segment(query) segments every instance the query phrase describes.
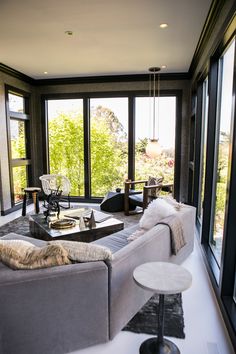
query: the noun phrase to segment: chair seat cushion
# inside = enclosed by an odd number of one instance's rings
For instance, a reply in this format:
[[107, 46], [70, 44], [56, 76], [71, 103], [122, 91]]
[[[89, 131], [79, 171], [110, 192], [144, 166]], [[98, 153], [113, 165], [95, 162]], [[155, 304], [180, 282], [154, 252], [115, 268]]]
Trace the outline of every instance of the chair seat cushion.
[[130, 205], [133, 205], [142, 207], [143, 205], [143, 194], [133, 194], [135, 195], [130, 195], [129, 197], [129, 201]]

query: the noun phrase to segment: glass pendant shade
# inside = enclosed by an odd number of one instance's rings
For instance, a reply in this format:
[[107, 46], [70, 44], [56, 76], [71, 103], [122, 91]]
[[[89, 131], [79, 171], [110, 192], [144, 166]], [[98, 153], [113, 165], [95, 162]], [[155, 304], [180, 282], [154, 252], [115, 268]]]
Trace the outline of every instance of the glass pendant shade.
[[161, 150], [160, 143], [159, 145], [158, 139], [150, 139], [146, 147], [146, 152], [147, 156], [151, 158], [155, 158], [159, 156], [161, 154]]

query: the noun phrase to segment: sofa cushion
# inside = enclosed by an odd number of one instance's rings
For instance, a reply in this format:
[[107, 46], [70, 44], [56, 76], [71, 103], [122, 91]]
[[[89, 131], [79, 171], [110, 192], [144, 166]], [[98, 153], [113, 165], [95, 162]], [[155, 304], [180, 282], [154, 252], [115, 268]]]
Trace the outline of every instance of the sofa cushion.
[[110, 250], [113, 254], [115, 253], [124, 247], [128, 244], [128, 237], [138, 229], [139, 225], [138, 224], [122, 230], [111, 235], [102, 238], [92, 242], [94, 244], [104, 246], [110, 249]]
[[48, 244], [51, 245], [59, 245], [65, 249], [68, 253], [68, 257], [71, 261], [80, 262], [98, 261], [103, 260], [112, 260], [112, 252], [108, 248], [90, 243], [81, 242], [73, 241], [59, 240], [55, 240], [57, 241], [49, 241]]
[[62, 246], [58, 245], [50, 245], [42, 247], [41, 248], [33, 245], [32, 243], [22, 240], [13, 239], [11, 240], [0, 240], [0, 261], [1, 261], [8, 266], [13, 269], [32, 269], [45, 268], [55, 266], [63, 265], [71, 263], [68, 257], [68, 253]]

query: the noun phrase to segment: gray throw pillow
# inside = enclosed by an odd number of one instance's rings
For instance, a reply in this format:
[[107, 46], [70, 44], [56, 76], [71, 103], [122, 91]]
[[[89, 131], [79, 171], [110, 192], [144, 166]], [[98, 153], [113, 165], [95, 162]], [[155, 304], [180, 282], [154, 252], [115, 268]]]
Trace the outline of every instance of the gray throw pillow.
[[59, 240], [55, 241], [50, 241], [47, 243], [52, 244], [58, 244], [62, 246], [68, 253], [68, 257], [71, 261], [80, 262], [98, 261], [103, 260], [112, 260], [112, 253], [108, 248], [90, 243], [80, 242], [74, 241]]

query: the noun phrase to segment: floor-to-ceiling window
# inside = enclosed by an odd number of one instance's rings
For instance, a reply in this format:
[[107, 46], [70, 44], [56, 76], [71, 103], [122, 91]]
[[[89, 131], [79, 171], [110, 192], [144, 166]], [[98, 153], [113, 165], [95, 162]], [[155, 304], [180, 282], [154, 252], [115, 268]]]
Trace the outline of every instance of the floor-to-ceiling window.
[[71, 185], [71, 196], [84, 196], [84, 129], [83, 106], [83, 99], [61, 99], [59, 100], [48, 100], [48, 137], [49, 159], [49, 172], [52, 174], [59, 174], [67, 176], [69, 178]]
[[215, 193], [213, 196], [213, 204], [214, 212], [212, 232], [209, 237], [209, 243], [219, 266], [221, 262], [222, 245], [224, 232], [226, 202], [228, 182], [229, 168], [230, 158], [229, 154], [232, 143], [232, 102], [234, 62], [235, 43], [234, 41], [219, 60], [219, 84], [218, 89], [219, 93], [218, 100], [218, 108], [216, 146], [214, 179], [215, 181]]
[[9, 153], [10, 167], [10, 171], [12, 207], [22, 201], [23, 197], [23, 189], [27, 186], [30, 179], [30, 168], [31, 164], [30, 155], [30, 129], [29, 125], [30, 121], [29, 108], [29, 98], [28, 94], [13, 88], [6, 86], [6, 95], [8, 126]]
[[91, 159], [91, 193], [92, 197], [102, 197], [110, 190], [114, 190], [118, 187], [123, 188], [124, 181], [128, 176], [128, 98], [124, 97], [117, 97], [113, 98], [94, 98], [90, 99], [90, 137]]
[[[173, 93], [169, 96], [159, 97], [160, 103], [158, 125], [158, 136], [161, 147], [161, 153], [158, 159], [151, 159], [146, 156], [145, 149], [148, 140], [151, 136], [150, 123], [150, 98], [145, 96], [138, 96], [134, 93], [120, 95], [116, 93], [110, 96], [99, 93], [99, 96], [85, 94], [69, 95], [62, 99], [55, 96], [44, 99], [45, 105], [46, 131], [47, 153], [44, 173], [55, 173], [64, 175], [68, 177], [72, 186], [71, 196], [78, 197], [88, 200], [93, 200], [104, 197], [108, 191], [113, 191], [117, 188], [123, 188], [125, 179], [132, 178], [148, 179], [149, 176], [164, 176], [164, 183], [175, 183], [176, 153], [176, 141], [177, 101], [181, 108], [181, 98], [177, 98]], [[179, 112], [179, 122], [182, 120]]]
[[200, 112], [198, 118], [201, 123], [201, 129], [195, 131], [195, 146], [200, 147], [197, 151], [194, 168], [196, 176], [194, 186], [198, 191], [196, 199], [192, 198], [192, 202], [197, 208], [197, 215], [201, 225], [200, 239], [209, 268], [212, 281], [225, 318], [227, 318], [226, 322], [230, 329], [236, 332], [236, 246], [235, 237], [236, 221], [235, 217], [236, 205], [236, 133], [235, 116], [236, 64], [235, 32], [229, 34], [232, 28], [227, 31], [228, 43], [223, 40], [208, 62], [208, 70], [203, 74], [208, 74], [207, 80], [195, 82], [195, 87], [200, 88], [197, 105]]
[[[174, 180], [175, 154], [175, 136], [176, 114], [176, 97], [160, 97], [155, 99], [160, 101], [156, 105], [156, 132], [152, 131], [153, 127], [152, 116], [152, 100], [148, 97], [136, 97], [135, 108], [135, 178], [138, 180], [144, 180], [148, 178], [148, 176], [164, 177], [164, 183], [172, 183]], [[155, 137], [157, 137], [160, 148], [160, 155], [156, 158], [151, 158], [146, 154], [145, 149], [149, 139], [153, 137], [153, 132]]]

